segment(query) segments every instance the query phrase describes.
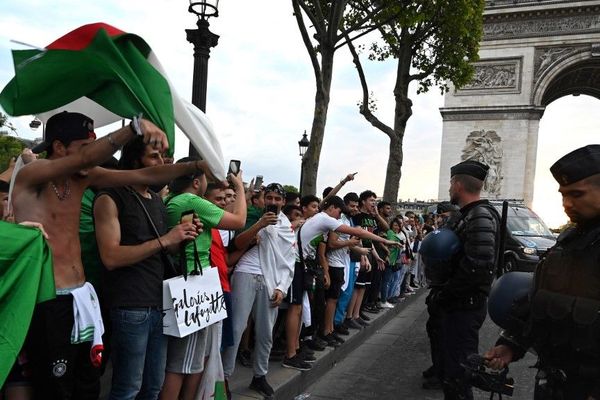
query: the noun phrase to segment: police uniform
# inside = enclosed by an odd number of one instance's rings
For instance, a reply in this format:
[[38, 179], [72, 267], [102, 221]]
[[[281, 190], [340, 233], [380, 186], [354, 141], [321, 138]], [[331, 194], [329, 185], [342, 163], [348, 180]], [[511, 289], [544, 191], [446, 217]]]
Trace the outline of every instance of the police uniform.
[[[593, 220], [578, 222], [576, 227], [569, 228], [558, 237], [556, 245], [549, 250], [545, 259], [537, 265], [534, 277], [534, 287], [525, 316], [521, 332], [506, 330], [497, 344], [508, 345], [514, 352], [513, 361], [522, 358], [529, 347], [535, 349], [539, 357], [537, 365], [538, 371], [536, 378], [535, 399], [573, 400], [593, 398], [600, 399], [600, 216]], [[556, 180], [563, 186], [570, 185], [590, 176], [600, 174], [600, 145], [590, 145], [576, 150], [563, 157], [550, 168]]]
[[[486, 200], [478, 200], [465, 205], [448, 221], [446, 226], [454, 231], [461, 243], [461, 249], [447, 264], [445, 282], [438, 288], [435, 298], [429, 300], [441, 311], [441, 346], [443, 354], [443, 383], [445, 399], [473, 399], [471, 386], [464, 380], [464, 369], [461, 365], [470, 354], [478, 353], [479, 332], [487, 313], [487, 299], [494, 276], [498, 252], [500, 218], [494, 207]], [[481, 181], [485, 180], [489, 167], [476, 161], [468, 160], [451, 167], [451, 176], [460, 175], [469, 175]]]

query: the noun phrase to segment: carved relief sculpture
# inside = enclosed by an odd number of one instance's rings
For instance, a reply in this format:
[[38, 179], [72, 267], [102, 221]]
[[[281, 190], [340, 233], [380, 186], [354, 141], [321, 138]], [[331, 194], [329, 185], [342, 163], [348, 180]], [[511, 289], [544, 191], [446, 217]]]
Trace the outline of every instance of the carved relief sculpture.
[[479, 131], [473, 131], [466, 137], [466, 145], [463, 150], [461, 160], [465, 160], [472, 159], [484, 163], [490, 167], [484, 186], [484, 191], [493, 196], [498, 197], [501, 192], [503, 176], [502, 173], [502, 164], [503, 152], [501, 138], [495, 131], [487, 131], [483, 129]]
[[475, 70], [473, 78], [469, 84], [465, 85], [462, 89], [480, 89], [503, 88], [516, 88], [516, 72], [517, 64], [513, 62], [510, 63], [478, 64], [474, 64]]

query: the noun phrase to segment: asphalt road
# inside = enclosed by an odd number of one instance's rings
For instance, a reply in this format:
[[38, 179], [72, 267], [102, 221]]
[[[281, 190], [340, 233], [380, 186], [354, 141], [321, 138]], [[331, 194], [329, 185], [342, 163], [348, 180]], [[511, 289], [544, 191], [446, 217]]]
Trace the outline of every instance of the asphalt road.
[[[439, 390], [424, 390], [421, 386], [423, 381], [421, 373], [430, 366], [429, 345], [425, 325], [428, 315], [423, 303], [425, 296], [420, 293], [418, 301], [410, 305], [347, 357], [306, 390], [304, 398], [313, 400], [356, 399], [419, 399], [434, 400], [443, 399], [443, 393]], [[533, 399], [533, 385], [535, 370], [530, 368], [535, 362], [535, 357], [529, 353], [525, 359], [511, 366], [509, 375], [515, 379], [515, 387], [512, 399]], [[497, 339], [499, 329], [488, 318], [480, 332], [480, 354], [489, 349]], [[489, 393], [474, 389], [474, 399], [490, 399]]]

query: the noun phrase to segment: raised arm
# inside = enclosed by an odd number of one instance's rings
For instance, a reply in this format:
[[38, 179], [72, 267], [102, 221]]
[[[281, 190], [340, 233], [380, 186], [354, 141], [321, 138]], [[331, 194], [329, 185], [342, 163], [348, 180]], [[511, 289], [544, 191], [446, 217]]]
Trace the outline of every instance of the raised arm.
[[180, 176], [195, 173], [201, 170], [209, 175], [209, 169], [205, 161], [190, 161], [192, 162], [170, 164], [131, 170], [110, 170], [99, 167], [94, 168], [89, 171], [90, 185], [98, 188], [109, 187], [117, 187], [131, 185], [152, 185], [165, 184]]
[[238, 235], [234, 239], [234, 247], [238, 250], [246, 250], [252, 243], [255, 240], [256, 236], [260, 230], [269, 225], [273, 225], [277, 223], [277, 217], [274, 213], [268, 212], [263, 215], [256, 223], [246, 230]]
[[319, 209], [323, 209], [326, 200], [336, 195], [343, 186], [348, 182], [354, 180], [356, 173], [353, 173], [349, 174], [340, 181], [327, 195], [322, 200], [319, 205]]
[[224, 214], [216, 228], [220, 229], [233, 230], [240, 229], [244, 227], [247, 216], [247, 209], [245, 197], [245, 190], [243, 185], [242, 172], [240, 171], [238, 175], [230, 174], [229, 178], [234, 185], [236, 194], [236, 198], [234, 203], [232, 212], [225, 211]]
[[[105, 161], [114, 153], [133, 138], [136, 135], [128, 125], [102, 138], [84, 146], [78, 151], [63, 157], [52, 159], [39, 160], [35, 163], [28, 164], [21, 170], [17, 176], [17, 180], [19, 184], [24, 184], [28, 186], [36, 186], [41, 184], [63, 176], [69, 176], [81, 170], [94, 167]], [[162, 151], [168, 148], [168, 144], [166, 136], [163, 131], [149, 121], [141, 120], [141, 129], [143, 133], [145, 143], [150, 143]]]

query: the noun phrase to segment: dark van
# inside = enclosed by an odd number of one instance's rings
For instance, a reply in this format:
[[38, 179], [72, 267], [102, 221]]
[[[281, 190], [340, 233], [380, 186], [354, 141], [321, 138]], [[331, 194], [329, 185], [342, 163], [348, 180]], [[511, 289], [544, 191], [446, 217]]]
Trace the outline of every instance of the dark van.
[[[556, 238], [538, 215], [522, 203], [514, 202], [509, 202], [507, 218], [507, 233], [504, 256], [504, 272], [513, 271], [523, 271], [530, 272], [534, 270], [541, 257], [543, 257], [550, 247], [554, 246]], [[492, 203], [501, 215], [502, 210], [502, 201], [492, 201]]]

